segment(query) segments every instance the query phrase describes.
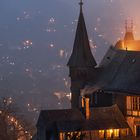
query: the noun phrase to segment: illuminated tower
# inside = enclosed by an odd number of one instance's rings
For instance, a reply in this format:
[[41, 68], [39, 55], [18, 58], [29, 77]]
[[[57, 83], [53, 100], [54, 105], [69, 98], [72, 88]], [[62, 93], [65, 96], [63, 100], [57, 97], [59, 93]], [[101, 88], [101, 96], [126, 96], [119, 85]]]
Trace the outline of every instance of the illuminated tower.
[[128, 23], [127, 19], [125, 22], [125, 29], [126, 31], [125, 32], [124, 39], [118, 41], [115, 46], [117, 49], [125, 50], [130, 51], [140, 51], [140, 40], [136, 40], [134, 37], [133, 30], [133, 21], [131, 20], [132, 21]]
[[125, 28], [126, 32], [124, 38], [124, 40], [134, 40], [133, 29], [133, 21], [131, 19], [131, 23], [132, 24], [128, 25], [128, 21], [126, 19], [125, 24]]
[[82, 8], [83, 4], [82, 0], [81, 0], [79, 4], [80, 6], [80, 11], [77, 28], [75, 38], [74, 44], [73, 46], [73, 50], [70, 58], [67, 65], [68, 65], [70, 73], [71, 83], [72, 102], [72, 108], [79, 108], [79, 101], [80, 91], [85, 85], [85, 83], [92, 80], [94, 76], [94, 74], [93, 74], [95, 69], [94, 67], [96, 66], [96, 62], [91, 52], [89, 43], [88, 36], [84, 19], [83, 12]]

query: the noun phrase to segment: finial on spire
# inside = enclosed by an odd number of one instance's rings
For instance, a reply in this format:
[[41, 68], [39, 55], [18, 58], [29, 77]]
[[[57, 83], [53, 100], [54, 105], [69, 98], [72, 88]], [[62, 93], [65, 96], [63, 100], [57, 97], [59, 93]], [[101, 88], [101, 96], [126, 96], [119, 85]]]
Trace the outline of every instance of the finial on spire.
[[83, 2], [84, 1], [80, 0], [79, 4], [80, 6], [80, 11], [82, 11]]
[[125, 20], [125, 29], [127, 33], [127, 27], [128, 23], [127, 25], [127, 20]]
[[126, 32], [124, 38], [124, 40], [134, 40], [133, 29], [133, 20], [132, 19], [130, 20], [125, 20], [125, 28]]
[[131, 18], [131, 29], [133, 32], [133, 20]]

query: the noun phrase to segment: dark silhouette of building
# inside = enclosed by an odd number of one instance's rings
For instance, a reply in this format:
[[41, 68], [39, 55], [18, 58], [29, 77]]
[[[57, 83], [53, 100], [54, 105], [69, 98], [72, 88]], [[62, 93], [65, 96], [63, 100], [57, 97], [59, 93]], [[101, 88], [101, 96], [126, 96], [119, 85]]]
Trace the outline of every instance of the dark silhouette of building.
[[108, 50], [103, 59], [99, 65], [95, 70], [97, 74], [95, 79], [93, 79], [93, 82], [85, 85], [85, 86], [82, 90], [81, 88], [81, 93], [79, 99], [83, 97], [87, 97], [90, 98], [90, 106], [97, 107], [110, 106], [114, 104], [117, 104], [127, 121], [134, 135], [138, 137], [140, 136], [140, 103], [140, 49], [140, 40], [136, 40], [134, 39], [132, 22], [130, 26], [126, 25], [126, 32], [123, 40], [119, 40], [116, 44], [115, 46], [111, 46]]
[[80, 12], [78, 22], [75, 39], [73, 47], [73, 50], [70, 58], [67, 65], [69, 66], [70, 75], [71, 81], [72, 102], [72, 108], [78, 108], [79, 106], [79, 101], [80, 89], [82, 89], [87, 81], [89, 81], [93, 80], [94, 75], [94, 71], [96, 64], [96, 62], [91, 52], [86, 27], [83, 14], [82, 7], [83, 3], [81, 1], [80, 4]]
[[130, 27], [129, 24], [126, 24], [126, 32], [123, 40], [118, 41], [115, 46], [110, 46], [101, 63], [97, 66], [96, 62], [91, 52], [86, 28], [83, 14], [82, 7], [83, 4], [81, 0], [80, 5], [80, 13], [76, 33], [73, 49], [72, 53], [67, 65], [68, 65], [70, 72], [71, 84], [72, 100], [72, 109], [58, 110], [42, 110], [39, 117], [37, 124], [37, 140], [106, 140], [104, 139], [128, 140], [139, 139], [140, 133], [140, 41], [134, 39], [133, 30], [133, 22]]
[[90, 108], [90, 114], [88, 114], [88, 110], [87, 108], [87, 113], [83, 113], [83, 111], [78, 109], [74, 109], [54, 110], [42, 110], [39, 117], [37, 125], [37, 140], [96, 140], [113, 139], [123, 139], [132, 138], [132, 133], [123, 115], [117, 106], [118, 105], [114, 105], [109, 107], [95, 108]]

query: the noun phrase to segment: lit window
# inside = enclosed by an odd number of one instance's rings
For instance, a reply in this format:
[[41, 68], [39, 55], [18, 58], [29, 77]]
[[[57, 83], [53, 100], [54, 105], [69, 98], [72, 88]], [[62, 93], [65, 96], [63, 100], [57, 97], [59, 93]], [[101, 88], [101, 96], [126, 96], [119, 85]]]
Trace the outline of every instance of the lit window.
[[121, 132], [121, 136], [123, 136], [123, 137], [127, 136], [128, 132], [127, 133], [127, 129], [122, 129]]
[[140, 98], [138, 97], [132, 97], [132, 102], [133, 108], [131, 109], [136, 110], [140, 109], [139, 108], [139, 100]]
[[64, 138], [64, 133], [60, 133], [60, 140], [63, 140]]
[[[75, 132], [77, 131], [73, 132], [66, 132], [63, 136], [64, 139], [71, 140], [72, 138], [79, 139], [81, 136], [82, 135], [81, 132]], [[61, 137], [62, 137], [62, 136], [61, 135]]]
[[107, 138], [111, 138], [113, 135], [113, 129], [108, 129], [110, 130], [106, 130], [106, 136]]
[[104, 138], [104, 132], [105, 134], [104, 130], [99, 130], [99, 136], [100, 138]]
[[138, 116], [138, 112], [137, 111], [133, 111], [132, 114], [134, 116]]
[[114, 137], [119, 137], [119, 129], [114, 129]]
[[134, 96], [127, 96], [127, 114], [130, 115], [136, 116], [140, 116], [139, 112], [140, 110], [140, 97]]

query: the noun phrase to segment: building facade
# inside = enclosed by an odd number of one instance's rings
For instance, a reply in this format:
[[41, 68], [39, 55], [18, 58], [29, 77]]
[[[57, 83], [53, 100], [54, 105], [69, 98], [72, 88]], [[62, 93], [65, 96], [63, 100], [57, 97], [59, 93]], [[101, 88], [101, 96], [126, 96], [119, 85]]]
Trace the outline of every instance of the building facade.
[[81, 97], [88, 96], [90, 99], [91, 106], [100, 107], [105, 106], [109, 106], [115, 104], [117, 104], [119, 108], [125, 117], [128, 123], [131, 128], [133, 133], [136, 137], [140, 137], [140, 118], [139, 114], [140, 84], [140, 40], [135, 40], [133, 34], [132, 27], [127, 27], [124, 39], [117, 42], [115, 46], [111, 46], [109, 49], [101, 62], [98, 67], [96, 67], [95, 71], [97, 71], [96, 80], [93, 80], [93, 84], [88, 85], [88, 84], [82, 89], [81, 90]]
[[126, 23], [126, 31], [124, 39], [118, 41], [115, 46], [110, 46], [102, 61], [98, 66], [91, 52], [82, 8], [83, 4], [81, 0], [80, 5], [80, 11], [72, 53], [68, 62], [69, 71], [69, 75], [71, 79], [71, 86], [72, 100], [71, 98], [72, 109], [58, 110], [45, 110], [40, 112], [39, 118], [37, 124], [37, 130], [36, 139], [39, 140], [106, 140], [104, 139], [111, 140], [131, 140], [140, 139], [140, 40], [135, 40], [133, 33], [133, 25], [128, 26]]

